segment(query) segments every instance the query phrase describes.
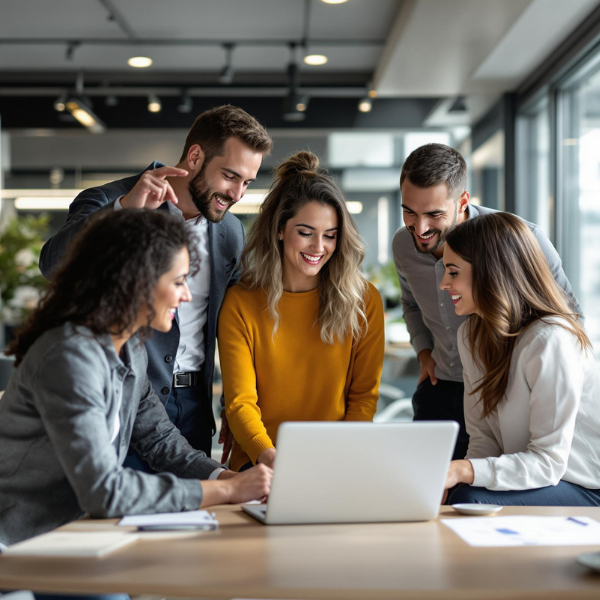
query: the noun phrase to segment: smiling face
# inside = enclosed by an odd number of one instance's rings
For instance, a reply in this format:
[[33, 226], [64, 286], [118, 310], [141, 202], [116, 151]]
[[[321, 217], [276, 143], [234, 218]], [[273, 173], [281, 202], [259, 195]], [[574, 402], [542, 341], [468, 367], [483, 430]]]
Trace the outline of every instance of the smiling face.
[[462, 315], [479, 314], [473, 295], [472, 265], [459, 256], [445, 243], [443, 258], [445, 272], [440, 285], [440, 289], [448, 291], [451, 297], [457, 315]]
[[255, 179], [262, 160], [262, 154], [251, 149], [235, 137], [230, 137], [226, 142], [224, 148], [224, 156], [215, 156], [208, 163], [203, 160], [203, 154], [199, 145], [191, 146], [188, 156], [188, 166], [195, 173], [189, 184], [188, 189], [193, 203], [206, 219], [212, 222], [220, 222], [230, 207], [242, 198], [249, 184]]
[[466, 211], [469, 196], [468, 192], [464, 192], [457, 201], [449, 196], [447, 183], [443, 183], [426, 188], [416, 187], [407, 177], [402, 184], [401, 190], [402, 196], [403, 220], [408, 230], [411, 234], [416, 248], [420, 252], [426, 254], [433, 254], [438, 258], [442, 257], [445, 234], [466, 218]]
[[315, 202], [309, 202], [293, 217], [286, 222], [283, 230], [278, 233], [283, 252], [283, 285], [285, 290], [295, 292], [308, 291], [317, 287], [319, 273], [325, 264], [329, 261], [335, 250], [337, 244], [338, 228], [338, 216], [334, 207], [330, 205], [325, 205]]
[[155, 315], [150, 324], [151, 327], [162, 332], [166, 332], [170, 331], [176, 311], [182, 302], [186, 302], [190, 301], [192, 297], [186, 280], [189, 270], [189, 254], [187, 248], [182, 248], [174, 257], [171, 269], [162, 275], [159, 279], [153, 293], [153, 307]]

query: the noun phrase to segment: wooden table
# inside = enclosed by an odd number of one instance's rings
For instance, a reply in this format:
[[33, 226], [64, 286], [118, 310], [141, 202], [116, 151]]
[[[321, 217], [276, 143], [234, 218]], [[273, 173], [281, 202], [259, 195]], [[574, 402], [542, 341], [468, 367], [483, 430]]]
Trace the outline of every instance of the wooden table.
[[[217, 532], [164, 534], [162, 539], [144, 539], [100, 559], [80, 559], [0, 557], [0, 589], [30, 589], [41, 592], [101, 593], [119, 592], [165, 596], [205, 598], [384, 599], [388, 598], [486, 600], [499, 598], [556, 599], [600, 598], [600, 577], [575, 563], [576, 556], [582, 552], [599, 551], [600, 547], [550, 547], [474, 548], [469, 546], [438, 520], [426, 523], [294, 526], [262, 526], [243, 513], [239, 507], [217, 507], [216, 512], [222, 528]], [[544, 508], [505, 508], [501, 514], [586, 515], [600, 520], [600, 508]], [[114, 521], [80, 521], [66, 527], [85, 530], [114, 527]], [[439, 518], [455, 518], [455, 512], [443, 506]]]

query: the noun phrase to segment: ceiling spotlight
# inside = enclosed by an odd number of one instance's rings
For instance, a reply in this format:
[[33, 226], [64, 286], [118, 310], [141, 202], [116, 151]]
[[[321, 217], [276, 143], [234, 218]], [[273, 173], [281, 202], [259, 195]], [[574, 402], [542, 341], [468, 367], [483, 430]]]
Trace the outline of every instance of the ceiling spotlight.
[[92, 132], [95, 133], [103, 133], [105, 130], [105, 125], [92, 110], [88, 102], [83, 97], [73, 96], [65, 102], [66, 108], [77, 121]]
[[376, 98], [378, 94], [378, 93], [374, 86], [372, 82], [369, 82], [368, 87], [367, 85], [368, 92], [368, 96], [371, 98]]
[[177, 110], [181, 113], [190, 113], [193, 107], [193, 103], [192, 99], [187, 91], [183, 91], [179, 104], [177, 106]]
[[291, 44], [290, 47], [292, 55], [292, 62], [289, 63], [288, 68], [289, 88], [287, 96], [284, 98], [283, 111], [283, 119], [287, 121], [296, 122], [304, 120], [306, 115], [305, 114], [308, 102], [308, 97], [298, 94], [298, 65], [295, 59], [295, 45]]
[[156, 94], [153, 93], [148, 95], [148, 103], [147, 107], [149, 112], [153, 113], [157, 113], [161, 111], [162, 107], [161, 101]]
[[58, 112], [64, 112], [66, 108], [65, 101], [66, 103], [66, 94], [62, 94], [55, 100], [53, 105], [55, 110]]
[[223, 45], [226, 53], [226, 60], [225, 65], [221, 71], [218, 78], [219, 83], [225, 85], [229, 85], [232, 83], [234, 76], [234, 71], [232, 63], [232, 57], [234, 48], [234, 44], [228, 43]]
[[454, 101], [448, 110], [449, 113], [463, 113], [469, 111], [466, 104], [466, 100], [464, 96], [458, 96]]
[[153, 63], [152, 59], [148, 57], [138, 56], [129, 58], [127, 62], [129, 66], [136, 68], [146, 68], [152, 65]]
[[328, 60], [327, 56], [323, 55], [316, 54], [312, 54], [304, 57], [305, 64], [315, 66], [327, 64]]
[[371, 111], [372, 107], [372, 99], [368, 96], [366, 96], [359, 101], [358, 108], [360, 112], [367, 113]]
[[346, 2], [348, 0], [321, 0], [325, 3], [330, 4], [341, 4]]

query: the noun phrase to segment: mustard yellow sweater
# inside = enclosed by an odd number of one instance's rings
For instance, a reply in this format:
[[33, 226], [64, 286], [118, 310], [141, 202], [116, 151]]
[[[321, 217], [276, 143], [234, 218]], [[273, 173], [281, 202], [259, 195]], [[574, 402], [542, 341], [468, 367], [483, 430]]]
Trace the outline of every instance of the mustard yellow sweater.
[[365, 300], [369, 331], [356, 344], [348, 337], [343, 343], [325, 344], [320, 337], [320, 327], [316, 324], [319, 306], [319, 289], [301, 293], [284, 292], [279, 305], [280, 323], [276, 335], [272, 338], [273, 322], [268, 314], [266, 293], [258, 290], [248, 291], [237, 285], [228, 290], [220, 313], [218, 334], [226, 413], [235, 441], [231, 458], [231, 468], [236, 470], [249, 461], [255, 463], [259, 454], [266, 449], [275, 447], [278, 428], [283, 421], [370, 421], [375, 414], [384, 353], [384, 326], [382, 300], [376, 289], [370, 283]]

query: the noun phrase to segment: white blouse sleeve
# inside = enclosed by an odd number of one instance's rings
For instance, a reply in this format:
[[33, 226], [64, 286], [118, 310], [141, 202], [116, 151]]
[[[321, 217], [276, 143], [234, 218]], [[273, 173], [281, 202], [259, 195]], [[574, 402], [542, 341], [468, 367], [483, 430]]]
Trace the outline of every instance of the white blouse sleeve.
[[473, 485], [499, 491], [532, 489], [555, 485], [559, 482], [566, 471], [583, 387], [584, 371], [583, 351], [574, 335], [558, 325], [542, 329], [521, 353], [519, 369], [523, 369], [528, 389], [523, 390], [523, 401], [530, 404], [530, 428], [531, 437], [526, 451], [495, 457], [471, 460], [476, 475]]

